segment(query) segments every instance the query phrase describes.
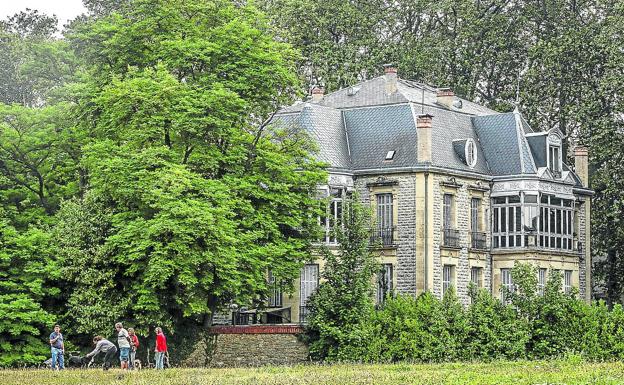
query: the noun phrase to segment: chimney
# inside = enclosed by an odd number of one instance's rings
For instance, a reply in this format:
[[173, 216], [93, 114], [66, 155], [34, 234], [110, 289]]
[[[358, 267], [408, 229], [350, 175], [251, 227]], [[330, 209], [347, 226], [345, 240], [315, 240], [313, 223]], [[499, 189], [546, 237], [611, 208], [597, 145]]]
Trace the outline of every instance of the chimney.
[[385, 64], [384, 69], [385, 75], [384, 75], [386, 82], [386, 94], [391, 95], [397, 91], [397, 67], [392, 64]]
[[428, 114], [419, 115], [416, 122], [417, 130], [417, 157], [419, 163], [431, 163], [431, 152], [432, 124], [432, 120], [433, 116]]
[[311, 98], [312, 102], [318, 102], [323, 99], [324, 93], [324, 88], [322, 87], [314, 87], [311, 92], [312, 96]]
[[588, 163], [588, 149], [582, 146], [578, 146], [574, 148], [575, 170], [576, 174], [578, 175], [584, 188], [589, 186]]
[[439, 88], [436, 94], [436, 103], [445, 106], [445, 107], [450, 109], [453, 105], [454, 99], [455, 101], [455, 95], [453, 91], [449, 88]]

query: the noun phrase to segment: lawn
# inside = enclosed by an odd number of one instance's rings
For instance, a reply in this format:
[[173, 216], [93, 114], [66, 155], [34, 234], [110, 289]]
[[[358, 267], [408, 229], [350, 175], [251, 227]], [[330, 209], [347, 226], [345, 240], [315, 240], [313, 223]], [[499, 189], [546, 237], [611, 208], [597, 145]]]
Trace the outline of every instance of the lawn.
[[94, 369], [86, 370], [67, 370], [63, 372], [54, 372], [47, 370], [8, 370], [0, 371], [0, 383], [8, 385], [53, 384], [127, 384], [164, 385], [217, 384], [221, 385], [234, 384], [337, 384], [373, 384], [377, 385], [390, 384], [590, 384], [624, 384], [624, 362], [602, 363], [585, 363], [574, 360], [565, 361], [528, 361], [512, 362], [437, 364], [353, 365], [310, 365], [290, 367], [238, 368], [222, 369], [171, 369], [164, 371], [144, 370], [136, 372], [126, 372], [116, 369], [106, 372]]

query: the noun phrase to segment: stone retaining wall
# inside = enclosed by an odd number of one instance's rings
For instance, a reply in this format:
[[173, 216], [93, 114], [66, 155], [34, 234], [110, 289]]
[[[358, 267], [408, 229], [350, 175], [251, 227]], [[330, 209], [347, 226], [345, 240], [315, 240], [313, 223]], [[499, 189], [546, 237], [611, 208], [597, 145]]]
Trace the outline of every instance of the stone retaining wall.
[[308, 361], [309, 353], [307, 345], [301, 341], [299, 336], [303, 333], [303, 327], [296, 325], [250, 325], [248, 326], [217, 326], [212, 328], [214, 348], [209, 366], [214, 367], [228, 367], [274, 365], [292, 365]]

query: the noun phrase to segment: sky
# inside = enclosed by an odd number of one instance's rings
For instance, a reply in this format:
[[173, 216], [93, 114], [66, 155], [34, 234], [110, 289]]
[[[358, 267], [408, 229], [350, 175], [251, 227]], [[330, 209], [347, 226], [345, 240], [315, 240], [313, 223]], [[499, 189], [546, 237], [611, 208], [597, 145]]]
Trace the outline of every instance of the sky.
[[50, 14], [48, 15], [55, 14], [59, 20], [59, 29], [69, 20], [86, 11], [82, 3], [82, 0], [0, 0], [0, 19], [4, 19], [27, 8], [36, 9], [43, 13]]

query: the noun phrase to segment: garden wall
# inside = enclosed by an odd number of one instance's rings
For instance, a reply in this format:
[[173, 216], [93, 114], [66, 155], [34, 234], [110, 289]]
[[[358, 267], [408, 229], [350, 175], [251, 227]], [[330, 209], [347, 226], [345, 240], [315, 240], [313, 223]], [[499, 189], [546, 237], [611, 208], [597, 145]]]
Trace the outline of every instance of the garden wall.
[[186, 366], [234, 367], [245, 366], [282, 365], [291, 365], [306, 362], [309, 358], [309, 353], [307, 345], [301, 341], [300, 336], [303, 332], [303, 327], [296, 325], [246, 325], [244, 326], [214, 326], [211, 330], [210, 335], [197, 343], [193, 352], [181, 365]]

